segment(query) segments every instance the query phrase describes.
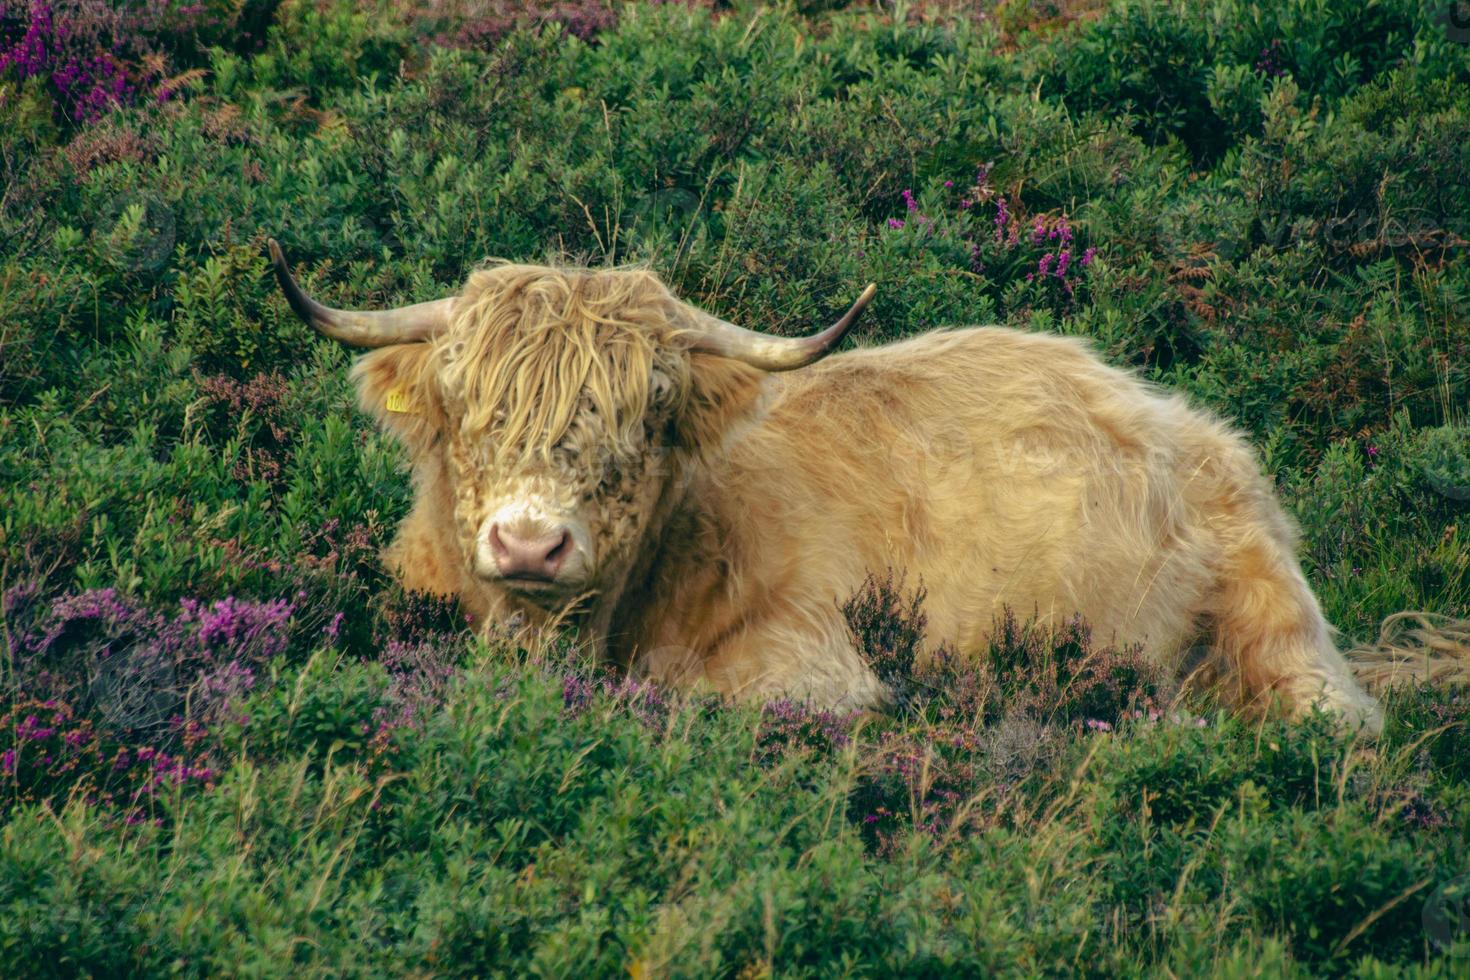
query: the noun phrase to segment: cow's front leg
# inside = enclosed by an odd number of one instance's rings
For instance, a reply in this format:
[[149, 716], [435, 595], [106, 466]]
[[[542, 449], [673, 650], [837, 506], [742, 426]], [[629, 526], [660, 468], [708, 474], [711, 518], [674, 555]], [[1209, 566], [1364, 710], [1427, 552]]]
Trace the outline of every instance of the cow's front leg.
[[792, 612], [739, 621], [699, 648], [671, 642], [640, 653], [635, 662], [635, 670], [657, 682], [685, 688], [704, 688], [748, 702], [787, 698], [825, 709], [857, 709], [881, 706], [890, 700], [889, 692], [856, 649], [852, 635], [834, 605], [832, 611]]

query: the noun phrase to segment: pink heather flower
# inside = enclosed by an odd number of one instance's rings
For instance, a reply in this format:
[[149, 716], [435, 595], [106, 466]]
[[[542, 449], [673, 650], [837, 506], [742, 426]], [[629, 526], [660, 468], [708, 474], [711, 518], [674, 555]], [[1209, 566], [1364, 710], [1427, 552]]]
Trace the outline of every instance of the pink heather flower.
[[919, 208], [910, 189], [906, 189], [900, 194], [905, 203], [907, 210], [911, 212], [917, 212]]
[[0, 775], [10, 775], [14, 773], [16, 766], [16, 752], [14, 748], [6, 749], [0, 759]]
[[1366, 450], [1367, 455], [1371, 458], [1376, 458], [1379, 456], [1380, 452], [1376, 445], [1369, 445]]
[[1083, 253], [1080, 259], [1080, 265], [1085, 268], [1092, 263], [1097, 251], [1096, 247], [1089, 246]]
[[949, 180], [945, 180], [943, 186], [947, 189], [954, 187], [953, 181]]
[[905, 226], [905, 222], [903, 220], [895, 218], [890, 218], [887, 222], [888, 227], [892, 229], [901, 229]]
[[998, 243], [1004, 240], [1006, 229], [1010, 216], [1007, 203], [1005, 197], [997, 197], [997, 214], [995, 220], [995, 239]]
[[17, 734], [22, 740], [31, 741], [40, 741], [50, 737], [56, 732], [54, 728], [41, 726], [35, 715], [27, 715], [17, 730]]
[[1037, 270], [1038, 274], [1042, 276], [1049, 274], [1052, 264], [1055, 259], [1055, 254], [1048, 252], [1039, 260]]
[[1064, 278], [1070, 262], [1071, 255], [1070, 251], [1064, 248], [1058, 255], [1057, 264], [1055, 275], [1059, 278]]

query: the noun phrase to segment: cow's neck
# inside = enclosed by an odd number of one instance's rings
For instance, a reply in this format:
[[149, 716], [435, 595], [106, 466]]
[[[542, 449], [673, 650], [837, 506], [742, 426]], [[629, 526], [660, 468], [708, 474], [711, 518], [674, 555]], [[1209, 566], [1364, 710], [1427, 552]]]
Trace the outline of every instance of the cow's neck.
[[604, 583], [603, 593], [579, 618], [579, 630], [596, 653], [626, 667], [661, 619], [675, 613], [670, 608], [669, 582], [671, 570], [687, 561], [687, 529], [694, 524], [699, 504], [690, 482], [691, 474], [681, 463], [655, 507], [644, 536], [645, 547], [638, 549], [631, 564], [615, 581]]
[[744, 372], [743, 368], [736, 385], [726, 386], [722, 437], [710, 451], [679, 458], [643, 540], [647, 543], [607, 604], [602, 619], [589, 621], [611, 659], [625, 665], [656, 652], [665, 659], [683, 650], [696, 663], [734, 626], [740, 609], [746, 608], [749, 588], [761, 588], [744, 573], [748, 555], [758, 553], [761, 543], [751, 539], [752, 522], [739, 518], [742, 504], [728, 488], [741, 478], [732, 473], [730, 459], [737, 444], [762, 428], [767, 408], [779, 390], [779, 379]]

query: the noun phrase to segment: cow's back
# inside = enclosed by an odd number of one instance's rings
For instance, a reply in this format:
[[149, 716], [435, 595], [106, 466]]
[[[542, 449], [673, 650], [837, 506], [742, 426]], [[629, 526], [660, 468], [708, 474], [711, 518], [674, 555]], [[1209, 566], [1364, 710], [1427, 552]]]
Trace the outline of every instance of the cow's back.
[[1162, 654], [1179, 650], [1194, 635], [1200, 599], [1210, 586], [1216, 544], [1206, 516], [1226, 484], [1254, 467], [1238, 439], [1210, 418], [1097, 359], [1080, 341], [998, 328], [931, 333], [902, 343], [841, 354], [806, 370], [779, 378], [766, 418], [731, 449], [730, 505], [756, 517], [749, 576], [771, 575], [785, 589], [828, 604], [855, 591], [869, 571], [901, 570], [928, 591], [929, 640], [980, 647], [1001, 609], [1054, 621], [1081, 611], [1101, 639], [1144, 642]]

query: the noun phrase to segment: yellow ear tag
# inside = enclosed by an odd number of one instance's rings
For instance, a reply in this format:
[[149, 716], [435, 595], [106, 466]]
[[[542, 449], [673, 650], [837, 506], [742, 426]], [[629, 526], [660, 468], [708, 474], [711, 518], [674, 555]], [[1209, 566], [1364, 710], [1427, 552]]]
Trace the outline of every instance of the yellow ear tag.
[[400, 386], [389, 390], [386, 396], [386, 408], [388, 412], [397, 413], [413, 413], [408, 392], [404, 387]]

